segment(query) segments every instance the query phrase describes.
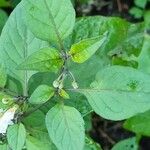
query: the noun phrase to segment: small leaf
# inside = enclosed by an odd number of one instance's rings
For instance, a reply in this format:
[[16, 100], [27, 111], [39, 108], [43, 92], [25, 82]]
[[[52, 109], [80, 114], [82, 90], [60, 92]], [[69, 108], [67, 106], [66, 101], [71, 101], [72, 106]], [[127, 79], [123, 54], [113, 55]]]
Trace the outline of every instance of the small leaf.
[[50, 110], [49, 111], [46, 116], [46, 124], [49, 134], [50, 137], [52, 141], [56, 146], [58, 149], [59, 150], [83, 150], [84, 142], [84, 135], [85, 137], [84, 128], [84, 123], [80, 113], [74, 108], [73, 107], [65, 106], [61, 104], [59, 104], [55, 106]]
[[65, 99], [70, 99], [70, 96], [69, 95], [65, 90], [61, 89], [59, 93], [60, 96]]
[[132, 138], [126, 139], [121, 141], [115, 145], [112, 149], [113, 150], [138, 150], [138, 144], [136, 142], [136, 138], [134, 137]]
[[10, 126], [8, 129], [7, 133], [7, 137], [8, 143], [12, 150], [22, 150], [23, 146], [24, 147], [26, 136], [26, 132], [25, 128], [23, 124], [17, 124]]
[[132, 131], [138, 134], [140, 134], [146, 136], [150, 136], [150, 111], [145, 111], [147, 112], [142, 113], [132, 117], [133, 118], [129, 118], [124, 124], [124, 128], [130, 131]]
[[7, 80], [7, 76], [5, 71], [3, 67], [0, 65], [0, 87], [2, 87], [2, 89], [5, 85]]
[[78, 91], [84, 94], [87, 98], [94, 111], [98, 114], [107, 119], [114, 120], [121, 120], [132, 117], [138, 113], [140, 113], [149, 110], [150, 106], [150, 100], [149, 102], [150, 92], [150, 76], [139, 71], [135, 69], [129, 67], [115, 66], [111, 66], [113, 67], [108, 67], [99, 72], [96, 76], [96, 80], [91, 84], [91, 89], [79, 89], [75, 90], [71, 89], [74, 91]]
[[54, 89], [53, 88], [46, 85], [40, 85], [33, 93], [30, 98], [29, 101], [30, 103], [35, 104], [42, 104], [48, 101], [54, 94]]
[[23, 63], [18, 66], [18, 69], [23, 70], [33, 70], [43, 72], [48, 72], [50, 71], [54, 72], [58, 71], [58, 69], [62, 66], [63, 62], [62, 58], [61, 58], [59, 53], [56, 49], [52, 48], [44, 48], [34, 53], [27, 58]]
[[70, 53], [73, 61], [78, 63], [82, 63], [91, 57], [103, 44], [106, 40], [107, 34], [102, 35], [104, 36], [93, 38], [83, 40], [80, 42], [76, 44], [72, 45], [71, 49], [69, 53], [69, 55]]

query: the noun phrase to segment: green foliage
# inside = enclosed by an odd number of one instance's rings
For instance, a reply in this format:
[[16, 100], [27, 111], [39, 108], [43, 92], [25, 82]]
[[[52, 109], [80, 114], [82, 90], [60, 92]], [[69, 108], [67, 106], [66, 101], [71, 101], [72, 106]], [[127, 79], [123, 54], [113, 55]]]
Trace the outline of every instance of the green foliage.
[[69, 53], [71, 56], [73, 61], [78, 63], [82, 63], [91, 57], [102, 45], [105, 41], [106, 40], [106, 36], [104, 34], [102, 37], [98, 37], [84, 40], [80, 42], [73, 45], [72, 45], [71, 49]]
[[26, 138], [26, 133], [25, 128], [23, 124], [16, 124], [14, 125], [9, 127], [7, 133], [7, 137], [9, 146], [13, 149], [11, 150], [22, 150], [22, 149], [24, 146]]
[[[95, 80], [91, 85], [91, 89], [80, 89], [76, 90], [84, 94], [87, 98], [94, 111], [100, 115], [107, 119], [114, 120], [122, 120], [130, 117], [134, 115], [139, 112], [143, 112], [149, 109], [149, 86], [150, 83], [148, 82], [150, 79], [149, 75], [144, 74], [134, 69], [126, 67], [116, 66], [112, 66], [114, 67], [109, 67], [101, 71], [96, 75], [96, 79]], [[134, 105], [134, 104], [136, 104], [136, 109]], [[128, 74], [125, 73], [128, 72]], [[130, 99], [127, 98], [130, 97]]]
[[68, 149], [71, 150], [75, 150], [77, 149], [82, 150], [84, 145], [84, 123], [82, 118], [80, 114], [75, 108], [67, 106], [61, 105], [63, 104], [58, 104], [49, 111], [46, 116], [46, 124], [49, 134], [50, 137], [56, 146], [59, 150], [64, 150]]
[[116, 144], [112, 149], [113, 150], [138, 150], [138, 145], [136, 141], [136, 138], [134, 137], [132, 138], [128, 138], [130, 139], [123, 140]]
[[[121, 120], [128, 119], [125, 123], [125, 128], [138, 134], [150, 136], [149, 129], [145, 126], [149, 126], [150, 92], [150, 83], [149, 54], [150, 42], [149, 31], [150, 27], [149, 12], [144, 15], [144, 23], [133, 24], [116, 17], [106, 17], [98, 16], [78, 18], [75, 22], [75, 12], [70, 0], [22, 0], [14, 10], [10, 16], [2, 31], [0, 39], [0, 132], [7, 130], [6, 135], [3, 132], [0, 148], [6, 150], [8, 146], [13, 150], [23, 150], [21, 149], [34, 150], [101, 150], [100, 146], [87, 136], [85, 136], [85, 132], [91, 128], [91, 112], [95, 112], [104, 118], [111, 120]], [[112, 148], [113, 150], [134, 149], [138, 148], [135, 137], [120, 142]], [[146, 7], [146, 2], [135, 1], [136, 5], [142, 9]]]
[[47, 71], [57, 72], [63, 64], [63, 60], [62, 60], [60, 55], [58, 51], [56, 49], [52, 48], [43, 48], [29, 56], [23, 63], [18, 66], [18, 69], [27, 70], [33, 70], [43, 72], [49, 72]]
[[54, 94], [54, 89], [46, 85], [40, 85], [34, 92], [31, 96], [29, 100], [30, 103], [33, 104], [42, 104], [48, 101]]
[[134, 18], [139, 19], [143, 17], [144, 15], [144, 11], [147, 4], [148, 6], [149, 0], [134, 0], [134, 2], [135, 6], [130, 9], [129, 12], [130, 14], [134, 16]]

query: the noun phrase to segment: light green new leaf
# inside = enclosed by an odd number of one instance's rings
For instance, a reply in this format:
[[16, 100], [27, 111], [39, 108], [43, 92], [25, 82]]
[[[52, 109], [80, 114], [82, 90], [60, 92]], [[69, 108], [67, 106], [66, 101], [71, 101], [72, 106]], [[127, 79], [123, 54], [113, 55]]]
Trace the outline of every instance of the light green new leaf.
[[84, 142], [84, 135], [85, 137], [84, 128], [84, 123], [80, 113], [74, 108], [73, 107], [65, 106], [62, 104], [58, 104], [55, 106], [50, 110], [49, 111], [46, 116], [46, 124], [49, 134], [50, 137], [52, 141], [56, 146], [58, 149], [59, 150], [83, 150]]
[[24, 146], [26, 138], [26, 132], [25, 128], [23, 124], [17, 124], [10, 126], [8, 129], [7, 133], [7, 137], [8, 143], [12, 150], [22, 150], [22, 149]]
[[140, 134], [146, 136], [150, 136], [150, 111], [149, 111], [142, 113], [132, 117], [133, 118], [129, 118], [124, 124], [124, 127], [130, 131], [132, 131], [138, 134]]
[[7, 76], [4, 68], [0, 65], [0, 87], [2, 87], [2, 89], [5, 85], [7, 80]]
[[119, 142], [111, 149], [113, 150], [138, 150], [138, 145], [136, 141], [136, 138], [134, 137], [132, 138], [126, 139]]
[[44, 48], [34, 53], [26, 59], [25, 60], [25, 61], [21, 63], [18, 67], [18, 69], [27, 70], [31, 70], [43, 72], [47, 72], [51, 71], [54, 72], [58, 71], [61, 66], [63, 65], [63, 61], [59, 53], [56, 49], [52, 48]]
[[114, 120], [122, 120], [128, 118], [137, 114], [138, 113], [143, 112], [150, 109], [150, 76], [130, 67], [112, 66], [113, 67], [108, 67], [99, 72], [96, 76], [96, 77], [95, 81], [91, 84], [91, 89], [79, 89], [75, 90], [78, 91], [84, 94], [87, 98], [94, 111], [98, 114], [107, 119]]
[[107, 34], [102, 35], [104, 36], [93, 38], [83, 40], [80, 42], [73, 45], [72, 46], [70, 52], [69, 50], [69, 54], [71, 55], [73, 61], [78, 63], [82, 63], [91, 57], [103, 44], [106, 40]]
[[28, 80], [34, 72], [22, 71], [16, 69], [16, 67], [20, 64], [29, 56], [34, 52], [44, 47], [46, 47], [49, 45], [41, 40], [40, 40], [36, 38], [35, 37], [28, 29], [24, 22], [24, 7], [23, 9], [21, 2], [15, 9], [10, 16], [6, 24], [3, 29], [0, 39], [0, 63], [3, 64], [6, 69], [6, 73], [7, 73], [9, 77], [8, 86], [7, 88], [20, 94], [28, 95], [27, 94], [28, 89], [27, 88], [28, 84]]
[[24, 8], [25, 6], [26, 11], [25, 15], [27, 24], [28, 26], [31, 30], [37, 37], [42, 39], [53, 43], [56, 42], [60, 42], [60, 40], [66, 38], [72, 31], [75, 21], [75, 12], [72, 5], [70, 0], [25, 0], [23, 2]]
[[48, 86], [49, 85], [40, 85], [33, 93], [29, 99], [29, 102], [33, 104], [42, 104], [46, 102], [53, 96], [55, 92], [53, 88]]

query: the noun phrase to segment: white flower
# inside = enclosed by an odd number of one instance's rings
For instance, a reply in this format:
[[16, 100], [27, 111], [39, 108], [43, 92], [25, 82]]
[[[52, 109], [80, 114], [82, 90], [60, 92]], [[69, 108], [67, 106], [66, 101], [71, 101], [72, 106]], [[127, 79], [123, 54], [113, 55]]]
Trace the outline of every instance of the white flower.
[[9, 109], [1, 116], [0, 117], [0, 132], [1, 134], [5, 134], [7, 130], [8, 126], [13, 124], [12, 119], [13, 121], [15, 113], [17, 109], [17, 107], [15, 106]]

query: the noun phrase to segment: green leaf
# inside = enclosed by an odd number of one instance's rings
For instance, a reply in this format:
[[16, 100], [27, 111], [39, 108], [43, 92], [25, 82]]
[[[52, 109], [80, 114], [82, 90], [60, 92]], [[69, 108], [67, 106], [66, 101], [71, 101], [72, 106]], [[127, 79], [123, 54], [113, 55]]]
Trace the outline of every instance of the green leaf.
[[6, 13], [5, 14], [5, 10], [4, 12], [1, 8], [0, 11], [0, 35], [3, 28], [3, 26], [4, 26], [6, 21], [8, 17]]
[[96, 77], [95, 81], [91, 84], [91, 89], [82, 89], [72, 90], [74, 91], [78, 91], [84, 94], [87, 98], [94, 111], [98, 114], [107, 119], [114, 120], [122, 120], [130, 117], [147, 110], [150, 108], [150, 103], [149, 99], [150, 93], [150, 76], [130, 67], [112, 66], [113, 67], [108, 67], [99, 72], [96, 76]]
[[11, 150], [22, 150], [23, 146], [24, 147], [26, 136], [26, 132], [25, 128], [23, 124], [17, 124], [10, 126], [8, 129], [7, 134], [7, 138], [9, 146], [13, 149]]
[[98, 16], [95, 16], [91, 17], [83, 17], [77, 20], [73, 32], [70, 37], [68, 37], [65, 41], [65, 45], [68, 45], [67, 48], [68, 49], [71, 47], [69, 46], [79, 42], [84, 39], [98, 37], [98, 36], [102, 36], [104, 33], [108, 32], [107, 40], [104, 43], [97, 52], [100, 56], [104, 56], [105, 55], [110, 51], [121, 45], [124, 40], [126, 39], [128, 30], [130, 24], [124, 20], [116, 17], [108, 17]]
[[51, 71], [53, 72], [57, 72], [63, 64], [63, 61], [59, 53], [56, 49], [52, 48], [44, 48], [36, 52], [31, 55], [26, 59], [25, 60], [23, 63], [18, 66], [18, 69], [27, 70], [31, 70], [43, 72], [47, 72]]
[[138, 144], [136, 142], [136, 138], [134, 137], [132, 138], [126, 139], [121, 141], [115, 145], [112, 149], [113, 150], [138, 150]]
[[26, 143], [27, 150], [57, 150], [55, 148], [48, 144], [50, 143], [47, 142], [43, 142], [43, 141], [36, 138], [32, 136], [27, 136]]
[[46, 116], [46, 124], [49, 134], [50, 137], [53, 142], [59, 150], [74, 150], [79, 149], [77, 150], [82, 150], [84, 145], [84, 123], [82, 118], [80, 114], [75, 108], [67, 106], [65, 106], [62, 104], [58, 104], [49, 111]]
[[141, 18], [142, 16], [143, 18], [144, 13], [145, 12], [141, 9], [137, 7], [132, 7], [129, 12], [129, 13], [135, 17], [137, 19]]
[[53, 88], [46, 85], [40, 85], [33, 93], [29, 99], [29, 102], [32, 104], [42, 104], [46, 102], [53, 96], [55, 92]]
[[141, 0], [143, 1], [139, 0], [134, 0], [135, 5], [139, 7], [144, 9], [147, 3], [147, 0]]
[[106, 40], [107, 34], [102, 35], [104, 36], [88, 39], [86, 39], [80, 42], [73, 45], [72, 46], [70, 52], [69, 50], [69, 55], [70, 53], [73, 61], [78, 63], [82, 63], [91, 57], [103, 44]]
[[48, 43], [42, 41], [36, 38], [35, 37], [28, 29], [24, 22], [24, 7], [23, 9], [21, 2], [15, 9], [10, 16], [2, 32], [0, 39], [0, 63], [3, 64], [6, 69], [6, 73], [8, 74], [9, 78], [7, 88], [20, 94], [27, 95], [28, 87], [28, 80], [34, 73], [35, 72], [21, 71], [16, 69], [16, 67], [20, 64], [30, 55], [34, 52], [44, 47], [48, 47]]
[[31, 30], [37, 37], [47, 41], [52, 42], [50, 43], [59, 42], [59, 44], [61, 40], [65, 38], [71, 33], [74, 26], [75, 20], [75, 12], [71, 3], [70, 0], [35, 0], [24, 0], [23, 3], [24, 6], [26, 10], [25, 16], [26, 20], [28, 26]]
[[69, 94], [64, 90], [62, 88], [59, 93], [60, 97], [64, 98], [65, 99], [70, 99], [70, 98]]
[[46, 129], [45, 122], [45, 115], [42, 111], [38, 110], [36, 111], [27, 117], [26, 116], [23, 120], [23, 122], [27, 129], [31, 129], [31, 128], [43, 130], [44, 129]]
[[6, 85], [7, 77], [6, 73], [4, 68], [0, 65], [0, 88], [2, 88]]
[[150, 136], [150, 111], [145, 111], [147, 112], [142, 113], [132, 117], [133, 118], [129, 118], [124, 124], [124, 128], [130, 131], [132, 131], [138, 134], [144, 135], [146, 136]]

